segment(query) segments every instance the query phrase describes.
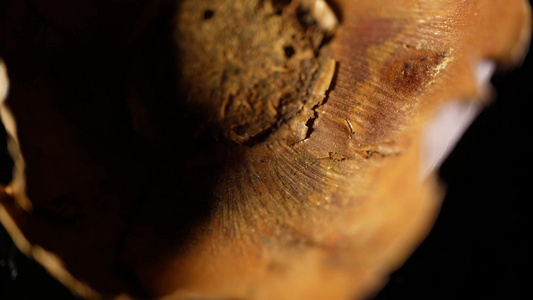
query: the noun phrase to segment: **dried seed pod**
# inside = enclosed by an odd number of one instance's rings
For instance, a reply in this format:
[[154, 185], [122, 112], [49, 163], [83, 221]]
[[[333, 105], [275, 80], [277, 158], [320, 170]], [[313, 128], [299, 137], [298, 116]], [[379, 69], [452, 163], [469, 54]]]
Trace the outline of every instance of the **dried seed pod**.
[[[526, 1], [409, 1], [333, 1], [327, 6], [325, 1], [183, 0], [178, 3], [173, 31], [152, 24], [123, 55], [85, 52], [51, 27], [38, 42], [14, 35], [2, 38], [11, 84], [7, 105], [13, 113], [25, 169], [26, 189], [2, 188], [0, 218], [21, 250], [39, 260], [51, 273], [76, 292], [91, 298], [101, 295], [172, 298], [337, 299], [360, 298], [381, 285], [388, 272], [400, 264], [430, 228], [440, 204], [441, 192], [433, 171], [462, 128], [447, 130], [450, 120], [464, 128], [488, 94], [486, 86], [495, 62], [503, 66], [517, 64], [524, 55], [530, 32], [530, 12]], [[18, 0], [9, 9], [26, 17], [6, 20], [10, 28], [28, 31], [47, 26]], [[58, 67], [52, 60], [68, 52], [67, 62], [79, 63]], [[332, 11], [340, 12], [337, 30]], [[31, 57], [30, 67], [22, 57]], [[178, 93], [172, 90], [178, 81]]]

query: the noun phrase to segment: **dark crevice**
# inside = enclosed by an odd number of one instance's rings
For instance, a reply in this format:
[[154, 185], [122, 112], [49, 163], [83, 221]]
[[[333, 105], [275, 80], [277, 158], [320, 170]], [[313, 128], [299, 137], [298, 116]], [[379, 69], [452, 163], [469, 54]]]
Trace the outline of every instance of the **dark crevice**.
[[[308, 129], [307, 128], [306, 136], [304, 140], [310, 138], [310, 137], [314, 130], [314, 124], [318, 116], [317, 112], [315, 110], [314, 115], [314, 116], [309, 119], [305, 124]], [[319, 106], [315, 106], [316, 107], [312, 109], [314, 110], [317, 107]]]
[[286, 58], [289, 59], [295, 54], [295, 49], [291, 46], [286, 46], [283, 48]]
[[335, 88], [339, 69], [337, 63], [336, 64], [336, 65], [334, 73], [328, 89], [325, 91], [325, 95], [322, 101], [319, 103], [313, 106], [312, 110], [314, 113], [313, 117], [307, 120], [306, 124], [305, 124], [308, 129], [306, 133], [306, 136], [304, 140], [309, 139], [312, 134], [314, 130], [314, 125], [316, 120], [319, 116], [317, 111], [315, 110], [321, 106], [325, 105], [329, 99], [330, 92]]
[[314, 17], [310, 11], [301, 6], [299, 6], [296, 12], [296, 16], [298, 21], [304, 30], [306, 30], [311, 27], [317, 24], [317, 23]]
[[213, 17], [215, 12], [212, 10], [209, 9], [205, 10], [203, 14], [203, 18], [204, 20], [208, 20], [212, 18]]

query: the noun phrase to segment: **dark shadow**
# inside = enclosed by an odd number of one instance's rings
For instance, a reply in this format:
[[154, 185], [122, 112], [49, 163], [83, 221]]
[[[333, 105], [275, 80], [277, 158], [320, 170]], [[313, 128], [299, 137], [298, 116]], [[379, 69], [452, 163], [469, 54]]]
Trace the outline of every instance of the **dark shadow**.
[[[30, 240], [62, 258], [68, 270], [76, 277], [109, 296], [126, 292], [142, 297], [146, 295], [137, 278], [137, 272], [166, 254], [186, 245], [191, 231], [211, 212], [211, 188], [219, 173], [220, 163], [204, 157], [213, 157], [215, 140], [208, 136], [198, 137], [197, 131], [204, 118], [200, 112], [192, 112], [187, 108], [183, 91], [178, 90], [180, 62], [174, 40], [174, 17], [179, 5], [178, 1], [164, 1], [152, 14], [144, 29], [133, 39], [96, 39], [88, 47], [83, 37], [66, 33], [62, 25], [42, 15], [40, 10], [28, 1], [13, 0], [2, 3], [6, 13], [0, 20], [0, 55], [6, 63], [11, 83], [7, 104], [21, 117], [17, 119], [22, 153], [27, 163], [28, 194], [34, 205], [33, 215], [13, 214], [15, 219], [27, 225], [22, 229]], [[6, 156], [5, 133], [1, 130], [2, 183], [7, 183], [12, 164]], [[98, 25], [92, 34], [107, 36]], [[207, 11], [204, 17], [208, 19], [213, 16]], [[138, 30], [139, 24], [131, 25]]]

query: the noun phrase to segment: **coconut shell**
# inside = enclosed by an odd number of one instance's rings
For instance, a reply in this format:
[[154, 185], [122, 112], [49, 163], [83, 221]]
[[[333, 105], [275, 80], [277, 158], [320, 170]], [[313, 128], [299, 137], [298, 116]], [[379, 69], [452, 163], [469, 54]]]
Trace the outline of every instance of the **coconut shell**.
[[[131, 38], [94, 40], [106, 22], [92, 18], [66, 20], [47, 9], [45, 2], [7, 1], [0, 25], [0, 47], [8, 75], [0, 74], [0, 92], [9, 88], [7, 99], [2, 105], [2, 120], [11, 136], [10, 149], [16, 163], [12, 185], [0, 188], [0, 219], [21, 251], [35, 259], [64, 284], [85, 298], [124, 297], [179, 299], [359, 299], [383, 285], [388, 274], [401, 264], [428, 232], [438, 212], [443, 191], [434, 172], [458, 133], [449, 138], [440, 130], [433, 130], [443, 111], [460, 118], [461, 112], [448, 107], [481, 107], [491, 94], [487, 83], [493, 64], [502, 67], [516, 66], [524, 56], [531, 29], [530, 12], [527, 1], [347, 1], [329, 1], [328, 12], [315, 9], [325, 1], [182, 1], [153, 8], [146, 18], [127, 17], [130, 26], [113, 27], [109, 35]], [[128, 16], [140, 15], [147, 10], [141, 5]], [[449, 122], [436, 128], [457, 127]], [[121, 1], [110, 1], [112, 7], [119, 7]], [[84, 27], [88, 19], [97, 26]]]

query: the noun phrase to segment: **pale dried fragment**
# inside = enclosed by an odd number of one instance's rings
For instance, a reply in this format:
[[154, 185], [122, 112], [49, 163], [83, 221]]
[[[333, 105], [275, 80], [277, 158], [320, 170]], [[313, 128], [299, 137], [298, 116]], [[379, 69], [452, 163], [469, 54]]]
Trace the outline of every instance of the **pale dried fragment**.
[[316, 20], [319, 25], [330, 34], [332, 34], [338, 26], [339, 22], [337, 17], [334, 12], [325, 0], [301, 0], [304, 7], [310, 11]]
[[15, 118], [12, 112], [5, 102], [9, 91], [9, 81], [6, 68], [4, 62], [0, 60], [0, 117], [8, 134], [8, 150], [14, 162], [13, 179], [10, 185], [6, 188], [6, 192], [13, 196], [19, 206], [26, 211], [30, 211], [32, 207], [31, 201], [26, 197], [26, 181], [24, 172], [25, 168], [25, 163], [20, 150], [16, 125]]
[[334, 59], [329, 59], [324, 65], [318, 77], [312, 90], [311, 94], [321, 96], [325, 96], [330, 87], [335, 73], [336, 67], [336, 63]]
[[0, 102], [4, 103], [3, 102], [7, 95], [8, 91], [9, 84], [8, 82], [7, 73], [4, 62], [1, 59], [0, 61]]

